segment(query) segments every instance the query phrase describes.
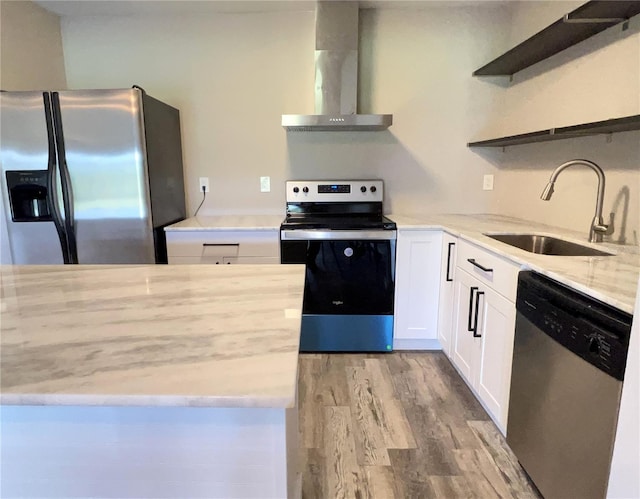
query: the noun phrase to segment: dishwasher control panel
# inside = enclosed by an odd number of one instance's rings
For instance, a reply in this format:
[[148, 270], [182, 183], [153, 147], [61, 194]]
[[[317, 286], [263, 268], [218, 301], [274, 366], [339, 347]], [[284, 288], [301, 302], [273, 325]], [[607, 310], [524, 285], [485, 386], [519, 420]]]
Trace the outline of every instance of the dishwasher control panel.
[[604, 372], [619, 380], [623, 380], [627, 356], [632, 316], [532, 271], [526, 271], [519, 274], [516, 304], [517, 312], [550, 337], [578, 356]]

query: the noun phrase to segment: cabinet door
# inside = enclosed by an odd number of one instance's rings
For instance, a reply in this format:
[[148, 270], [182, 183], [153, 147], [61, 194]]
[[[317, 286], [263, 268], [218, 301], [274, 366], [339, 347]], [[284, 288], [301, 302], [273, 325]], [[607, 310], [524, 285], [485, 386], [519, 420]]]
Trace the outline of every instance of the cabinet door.
[[455, 365], [470, 386], [474, 386], [476, 367], [481, 350], [481, 343], [468, 328], [474, 318], [475, 296], [481, 285], [479, 281], [458, 267], [456, 272], [454, 303], [455, 301], [451, 355]]
[[454, 296], [455, 292], [454, 279], [456, 264], [456, 248], [457, 238], [444, 232], [442, 244], [442, 260], [440, 278], [440, 289], [438, 319], [438, 338], [443, 350], [448, 357], [451, 357], [451, 342], [454, 319]]
[[400, 230], [397, 239], [395, 297], [395, 306], [394, 339], [431, 340], [437, 340], [438, 310], [438, 301], [439, 297], [442, 241], [442, 231], [406, 231]]
[[490, 288], [484, 288], [485, 293], [480, 298], [481, 303], [478, 329], [481, 335], [482, 351], [477, 371], [475, 388], [482, 401], [504, 434], [506, 430], [511, 373], [516, 309], [514, 304]]

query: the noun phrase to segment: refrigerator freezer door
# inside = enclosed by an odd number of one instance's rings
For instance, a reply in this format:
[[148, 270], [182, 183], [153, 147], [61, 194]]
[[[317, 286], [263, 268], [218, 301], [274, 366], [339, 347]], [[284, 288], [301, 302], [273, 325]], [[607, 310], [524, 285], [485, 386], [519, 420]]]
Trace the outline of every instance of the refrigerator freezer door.
[[142, 95], [138, 89], [112, 90], [59, 91], [60, 110], [66, 156], [66, 162], [70, 176], [78, 258], [78, 263], [95, 264], [120, 263], [155, 263], [154, 244], [151, 217], [142, 110]]
[[45, 117], [45, 110], [42, 92], [1, 92], [0, 97], [0, 162], [2, 170], [2, 184], [3, 222], [9, 242], [9, 248], [3, 247], [3, 252], [10, 248], [12, 258], [2, 257], [3, 262], [12, 261], [13, 264], [63, 264], [62, 250], [54, 222], [48, 221], [14, 222], [7, 189], [7, 171], [16, 171], [47, 170], [48, 158], [48, 144]]

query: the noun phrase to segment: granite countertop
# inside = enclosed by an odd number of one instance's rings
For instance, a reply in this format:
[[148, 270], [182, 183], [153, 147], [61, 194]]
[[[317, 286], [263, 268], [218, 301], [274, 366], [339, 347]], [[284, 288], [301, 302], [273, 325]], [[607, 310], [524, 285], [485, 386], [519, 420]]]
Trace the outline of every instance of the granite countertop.
[[2, 298], [1, 303], [0, 400], [1, 404], [46, 405], [115, 405], [241, 407], [292, 407], [295, 401], [300, 327], [304, 278], [304, 265], [260, 265], [216, 266], [190, 265], [58, 266], [1, 266], [0, 271]]
[[217, 216], [207, 216], [191, 217], [171, 225], [165, 227], [165, 231], [204, 231], [227, 230], [242, 231], [246, 230], [259, 231], [278, 231], [282, 222], [284, 219], [284, 215], [219, 215]]
[[[640, 248], [635, 246], [606, 243], [589, 244], [587, 240], [587, 234], [509, 217], [494, 215], [450, 215], [406, 216], [393, 214], [388, 217], [395, 221], [399, 230], [442, 229], [451, 234], [492, 251], [528, 269], [533, 270], [633, 315], [640, 271]], [[519, 233], [531, 233], [552, 235], [616, 254], [613, 256], [572, 257], [534, 254], [497, 241], [483, 234], [494, 232]]]

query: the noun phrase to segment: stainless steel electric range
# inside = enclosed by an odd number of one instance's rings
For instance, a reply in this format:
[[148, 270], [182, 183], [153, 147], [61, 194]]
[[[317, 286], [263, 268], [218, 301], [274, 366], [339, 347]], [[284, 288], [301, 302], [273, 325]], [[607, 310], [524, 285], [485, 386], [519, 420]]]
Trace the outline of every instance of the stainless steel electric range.
[[383, 182], [379, 180], [324, 180], [320, 181], [286, 181], [286, 218], [280, 227], [281, 264], [306, 264], [300, 350], [310, 352], [330, 351], [359, 352], [380, 352], [392, 350], [393, 340], [394, 289], [395, 277], [396, 223], [383, 216]]

